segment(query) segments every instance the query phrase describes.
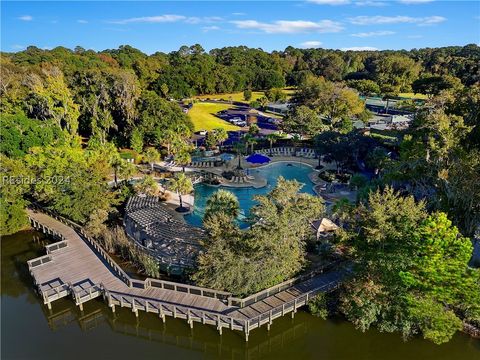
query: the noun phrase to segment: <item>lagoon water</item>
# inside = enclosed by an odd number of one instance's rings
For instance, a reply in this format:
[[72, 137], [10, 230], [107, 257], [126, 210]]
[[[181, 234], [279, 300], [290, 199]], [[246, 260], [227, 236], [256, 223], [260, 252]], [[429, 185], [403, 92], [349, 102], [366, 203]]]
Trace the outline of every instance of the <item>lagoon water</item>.
[[214, 327], [195, 323], [192, 331], [184, 320], [168, 318], [165, 325], [154, 315], [141, 313], [138, 322], [132, 312], [119, 308], [114, 316], [102, 300], [94, 300], [86, 304], [82, 314], [69, 297], [55, 302], [51, 312], [44, 306], [35, 292], [26, 261], [44, 253], [43, 247], [48, 241], [44, 236], [36, 232], [26, 231], [1, 238], [1, 359], [129, 359], [163, 359], [167, 360], [200, 359], [244, 359], [307, 360], [311, 359], [332, 360], [388, 360], [420, 359], [425, 360], [467, 360], [480, 359], [480, 341], [459, 333], [447, 344], [438, 346], [420, 339], [413, 339], [405, 343], [398, 334], [386, 334], [373, 330], [363, 333], [354, 329], [352, 325], [340, 319], [324, 321], [301, 311], [292, 319], [288, 317], [275, 320], [269, 333], [264, 327], [253, 331], [247, 344], [241, 333], [225, 330], [221, 337]]
[[[247, 170], [250, 175], [258, 175], [267, 180], [267, 186], [258, 189], [252, 188], [224, 188], [236, 195], [239, 200], [241, 212], [239, 221], [248, 215], [250, 209], [256, 202], [252, 199], [256, 195], [265, 195], [275, 187], [278, 177], [281, 176], [288, 180], [296, 180], [303, 184], [301, 191], [307, 193], [314, 194], [313, 188], [313, 184], [308, 176], [313, 170], [310, 166], [304, 164], [292, 162], [276, 162], [265, 166]], [[207, 200], [219, 188], [203, 184], [199, 184], [195, 186], [195, 196], [194, 211], [185, 217], [186, 221], [195, 226], [201, 226]]]

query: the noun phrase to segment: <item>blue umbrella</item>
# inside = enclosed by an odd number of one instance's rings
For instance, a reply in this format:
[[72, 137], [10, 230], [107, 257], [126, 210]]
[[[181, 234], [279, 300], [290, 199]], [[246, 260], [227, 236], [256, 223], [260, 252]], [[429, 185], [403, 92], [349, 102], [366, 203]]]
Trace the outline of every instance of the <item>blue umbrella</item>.
[[220, 155], [221, 160], [222, 160], [226, 162], [227, 162], [233, 159], [234, 158], [234, 154], [224, 153]]
[[247, 161], [254, 164], [262, 164], [270, 162], [270, 158], [264, 155], [260, 154], [254, 154], [247, 157], [246, 160]]

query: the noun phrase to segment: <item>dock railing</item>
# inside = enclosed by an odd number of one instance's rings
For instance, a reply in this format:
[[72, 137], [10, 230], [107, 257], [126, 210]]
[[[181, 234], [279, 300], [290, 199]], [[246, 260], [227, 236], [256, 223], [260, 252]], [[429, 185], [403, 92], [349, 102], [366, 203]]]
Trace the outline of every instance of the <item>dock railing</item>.
[[[334, 261], [300, 276], [293, 278], [244, 298], [234, 297], [232, 293], [224, 291], [158, 279], [148, 278], [144, 280], [134, 279], [129, 276], [108, 254], [96, 240], [88, 236], [80, 225], [34, 203], [36, 209], [47, 214], [68, 226], [72, 227], [83, 240], [90, 244], [111, 267], [123, 282], [124, 282], [130, 287], [145, 289], [152, 287], [205, 297], [221, 300], [229, 306], [240, 308], [245, 307], [271, 296], [281, 292], [299, 283], [314, 277], [322, 273], [326, 270], [338, 264], [340, 261]], [[47, 255], [28, 261], [30, 269], [41, 264], [51, 261], [51, 255]], [[64, 246], [60, 244], [51, 251]], [[52, 246], [58, 243], [53, 243]]]
[[[70, 220], [58, 215], [50, 210], [44, 208], [37, 204], [31, 204], [35, 209], [48, 215], [70, 227], [85, 241], [93, 247], [103, 259], [109, 265], [122, 281], [130, 287], [132, 286], [131, 279], [128, 275], [111, 257], [96, 240], [88, 236], [84, 231], [82, 226]], [[66, 240], [65, 238], [62, 238], [62, 242]], [[54, 243], [53, 245], [58, 243]]]
[[305, 281], [323, 273], [324, 271], [329, 269], [339, 263], [339, 261], [335, 261], [324, 265], [307, 273], [291, 279], [285, 281], [281, 283], [251, 295], [244, 298], [232, 297], [229, 299], [232, 306], [236, 306], [242, 308], [250, 305], [258, 301], [281, 292], [301, 282]]

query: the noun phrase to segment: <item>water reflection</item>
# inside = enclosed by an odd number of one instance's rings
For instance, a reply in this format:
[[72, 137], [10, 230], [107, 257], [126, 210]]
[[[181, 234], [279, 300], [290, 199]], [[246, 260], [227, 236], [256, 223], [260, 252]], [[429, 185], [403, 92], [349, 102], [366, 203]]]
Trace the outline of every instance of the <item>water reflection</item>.
[[[43, 247], [49, 241], [43, 235], [33, 232], [23, 232], [13, 236], [3, 237], [1, 241], [2, 343], [2, 359], [18, 358], [41, 359], [55, 359], [97, 357], [121, 359], [156, 359], [160, 356], [165, 359], [385, 359], [471, 359], [480, 357], [480, 342], [460, 334], [445, 346], [437, 346], [417, 338], [404, 344], [397, 334], [383, 334], [373, 330], [363, 334], [344, 321], [323, 321], [300, 311], [295, 318], [285, 317], [275, 321], [270, 332], [263, 328], [253, 331], [247, 344], [241, 332], [225, 331], [221, 337], [214, 327], [196, 323], [191, 330], [184, 320], [168, 318], [165, 325], [156, 315], [141, 313], [138, 319], [127, 309], [118, 309], [114, 315], [101, 299], [96, 299], [85, 304], [83, 313], [76, 307], [71, 299], [67, 298], [54, 302], [52, 311], [46, 308], [35, 293], [32, 281], [26, 265], [27, 260], [43, 254]], [[27, 338], [29, 346], [24, 346]]]
[[185, 321], [169, 318], [164, 325], [159, 318], [151, 314], [140, 313], [139, 320], [127, 309], [118, 309], [114, 315], [101, 301], [94, 301], [86, 304], [83, 313], [66, 300], [54, 305], [53, 310], [49, 311], [46, 307], [42, 307], [46, 319], [51, 330], [58, 331], [73, 324], [77, 325], [84, 332], [90, 332], [102, 327], [107, 326], [115, 333], [133, 337], [151, 342], [170, 345], [224, 359], [254, 359], [269, 353], [274, 349], [279, 350], [288, 346], [305, 335], [308, 331], [308, 323], [303, 321], [294, 321], [285, 318], [287, 326], [279, 326], [277, 331], [272, 330], [271, 334], [267, 334], [263, 329], [257, 332], [257, 337], [246, 345], [243, 336], [237, 332], [225, 331], [221, 337], [215, 328], [207, 325], [195, 324], [193, 329], [189, 328]]

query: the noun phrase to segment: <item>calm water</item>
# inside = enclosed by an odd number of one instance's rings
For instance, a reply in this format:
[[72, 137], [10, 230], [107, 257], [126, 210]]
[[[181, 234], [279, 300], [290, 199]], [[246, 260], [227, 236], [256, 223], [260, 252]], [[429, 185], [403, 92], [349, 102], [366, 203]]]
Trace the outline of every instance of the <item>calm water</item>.
[[269, 359], [282, 360], [290, 359], [301, 360], [305, 359], [340, 360], [344, 359], [367, 360], [385, 359], [392, 360], [420, 359], [425, 360], [467, 360], [480, 359], [480, 342], [459, 333], [449, 344], [439, 346], [417, 339], [404, 343], [398, 335], [380, 333], [374, 330], [364, 333], [356, 331], [349, 323], [342, 321], [323, 321], [300, 310], [294, 320], [288, 317], [274, 321], [270, 334], [263, 328], [252, 331], [248, 345], [241, 334], [224, 329], [224, 334], [220, 337], [214, 327], [195, 323], [192, 331], [184, 321], [168, 318], [165, 327], [155, 315], [140, 313], [139, 322], [130, 311], [117, 309], [115, 317], [101, 300], [86, 303], [82, 314], [69, 298], [54, 303], [52, 312], [46, 309], [34, 292], [26, 261], [43, 253], [44, 238], [36, 232], [24, 232], [1, 238], [1, 359], [8, 359], [157, 359]]
[[[255, 203], [253, 199], [254, 195], [263, 195], [269, 192], [277, 183], [278, 176], [282, 176], [288, 180], [296, 180], [303, 184], [301, 191], [307, 193], [314, 194], [313, 188], [313, 184], [308, 176], [313, 171], [312, 167], [298, 163], [277, 162], [257, 169], [249, 169], [249, 174], [261, 176], [267, 180], [267, 186], [258, 189], [252, 188], [225, 188], [235, 194], [239, 200], [241, 211], [240, 220], [248, 215], [249, 210]], [[199, 184], [195, 186], [195, 199], [194, 210], [192, 214], [186, 216], [185, 219], [191, 224], [197, 226], [201, 226], [207, 200], [212, 194], [218, 190], [218, 187], [214, 187], [203, 184]]]

